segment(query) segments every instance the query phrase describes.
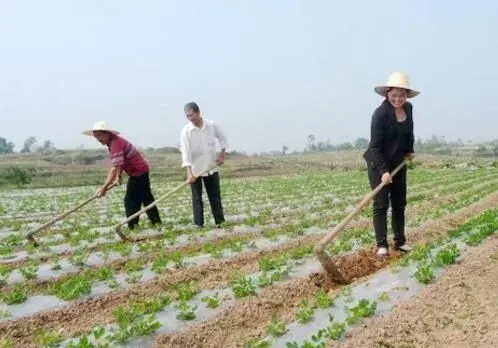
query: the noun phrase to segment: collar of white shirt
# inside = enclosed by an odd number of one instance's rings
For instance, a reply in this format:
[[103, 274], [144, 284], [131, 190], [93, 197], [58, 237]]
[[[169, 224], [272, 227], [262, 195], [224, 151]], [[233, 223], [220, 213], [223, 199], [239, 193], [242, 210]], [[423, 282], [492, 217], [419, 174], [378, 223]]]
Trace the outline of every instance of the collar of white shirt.
[[190, 131], [197, 130], [201, 130], [201, 131], [205, 130], [207, 125], [210, 124], [211, 124], [211, 122], [210, 120], [202, 119], [202, 123], [201, 127], [199, 127], [195, 126], [190, 120], [187, 126], [187, 130]]

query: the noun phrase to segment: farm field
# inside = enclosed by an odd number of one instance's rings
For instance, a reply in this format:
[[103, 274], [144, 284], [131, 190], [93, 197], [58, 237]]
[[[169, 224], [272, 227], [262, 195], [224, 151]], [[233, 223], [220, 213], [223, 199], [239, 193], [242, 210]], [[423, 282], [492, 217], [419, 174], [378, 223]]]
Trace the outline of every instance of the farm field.
[[[206, 194], [204, 203], [207, 226], [202, 230], [192, 228], [190, 192], [188, 188], [159, 203], [163, 226], [150, 228], [143, 214], [140, 229], [124, 232], [135, 239], [135, 243], [122, 243], [111, 227], [124, 220], [124, 185], [110, 191], [107, 197], [95, 201], [36, 235], [38, 249], [23, 241], [24, 234], [93, 195], [95, 186], [0, 191], [0, 309], [0, 347], [290, 347], [364, 346], [373, 342], [379, 346], [394, 346], [404, 331], [391, 329], [389, 338], [375, 336], [376, 320], [396, 326], [389, 318], [406, 309], [412, 301], [423, 302], [432, 286], [438, 286], [442, 293], [454, 269], [478, 262], [476, 256], [497, 255], [495, 232], [498, 228], [498, 168], [419, 168], [408, 171], [407, 238], [416, 247], [410, 254], [392, 252], [388, 259], [376, 258], [370, 208], [365, 209], [327, 249], [351, 283], [346, 285], [331, 284], [313, 253], [315, 243], [348, 214], [369, 190], [366, 173], [361, 171], [308, 173], [298, 175], [224, 179], [222, 170], [222, 196], [227, 223], [219, 229], [214, 229]], [[156, 198], [175, 187], [179, 182], [151, 181]], [[412, 336], [405, 341], [405, 347], [432, 344]], [[426, 304], [425, 311], [413, 311], [422, 317], [431, 308]], [[486, 280], [497, 284], [496, 271], [494, 277]]]

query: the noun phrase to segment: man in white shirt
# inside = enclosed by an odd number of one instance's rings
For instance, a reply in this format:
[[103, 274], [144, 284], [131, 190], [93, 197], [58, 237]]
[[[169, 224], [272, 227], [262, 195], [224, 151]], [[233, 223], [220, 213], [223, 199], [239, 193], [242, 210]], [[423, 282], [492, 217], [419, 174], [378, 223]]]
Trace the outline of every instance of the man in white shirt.
[[[225, 160], [225, 151], [227, 147], [226, 139], [222, 131], [218, 125], [211, 120], [204, 119], [201, 115], [199, 107], [195, 102], [189, 102], [184, 107], [184, 111], [189, 123], [182, 129], [180, 139], [180, 145], [182, 157], [182, 167], [187, 167], [187, 180], [191, 185], [194, 223], [200, 227], [204, 227], [204, 219], [202, 195], [202, 183], [204, 183], [215, 222], [218, 228], [225, 221], [221, 199], [219, 179], [219, 174], [217, 169], [212, 170], [201, 177], [196, 176], [216, 163], [221, 166]], [[219, 155], [216, 154], [216, 141], [217, 139], [222, 150]]]

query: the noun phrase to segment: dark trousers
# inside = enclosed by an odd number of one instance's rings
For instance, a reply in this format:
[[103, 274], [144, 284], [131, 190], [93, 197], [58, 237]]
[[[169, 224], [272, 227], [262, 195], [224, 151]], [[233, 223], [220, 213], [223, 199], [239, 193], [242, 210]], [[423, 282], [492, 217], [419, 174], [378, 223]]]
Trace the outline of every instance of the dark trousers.
[[[149, 174], [148, 172], [140, 176], [128, 178], [126, 194], [124, 200], [126, 215], [128, 217], [139, 211], [143, 203], [144, 206], [148, 205], [154, 201], [150, 186]], [[146, 211], [148, 218], [152, 224], [161, 223], [157, 206], [155, 206]], [[128, 222], [128, 227], [132, 229], [139, 224], [139, 217], [136, 217]]]
[[[390, 200], [392, 215], [392, 228], [394, 235], [394, 239], [395, 247], [399, 247], [403, 245], [406, 240], [404, 231], [405, 227], [405, 209], [407, 201], [406, 196], [407, 187], [406, 178], [407, 170], [405, 165], [393, 178], [393, 182], [383, 187], [383, 188], [373, 200], [373, 221], [375, 232], [377, 247], [388, 247], [387, 236], [387, 213]], [[369, 182], [372, 190], [381, 183], [381, 173], [377, 168], [369, 166], [368, 169]]]
[[203, 187], [202, 183], [204, 183], [208, 197], [212, 213], [216, 224], [220, 224], [225, 221], [223, 211], [220, 190], [219, 172], [216, 172], [208, 176], [202, 177], [198, 177], [196, 181], [191, 186], [194, 223], [198, 226], [202, 227], [204, 224], [204, 215], [202, 195]]

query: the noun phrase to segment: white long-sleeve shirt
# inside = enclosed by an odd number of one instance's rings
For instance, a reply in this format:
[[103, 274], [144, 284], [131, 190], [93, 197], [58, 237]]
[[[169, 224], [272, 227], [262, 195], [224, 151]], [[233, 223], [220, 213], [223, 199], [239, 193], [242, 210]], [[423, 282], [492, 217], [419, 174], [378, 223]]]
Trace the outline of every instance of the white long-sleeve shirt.
[[[216, 150], [216, 141], [217, 139], [221, 149], [227, 149], [227, 142], [224, 134], [219, 126], [212, 120], [203, 119], [203, 124], [200, 129], [190, 122], [182, 128], [180, 139], [180, 146], [182, 163], [182, 167], [186, 167], [191, 166], [193, 174], [197, 176], [203, 171], [214, 165], [217, 157]], [[203, 175], [206, 176], [218, 171], [215, 169]]]

